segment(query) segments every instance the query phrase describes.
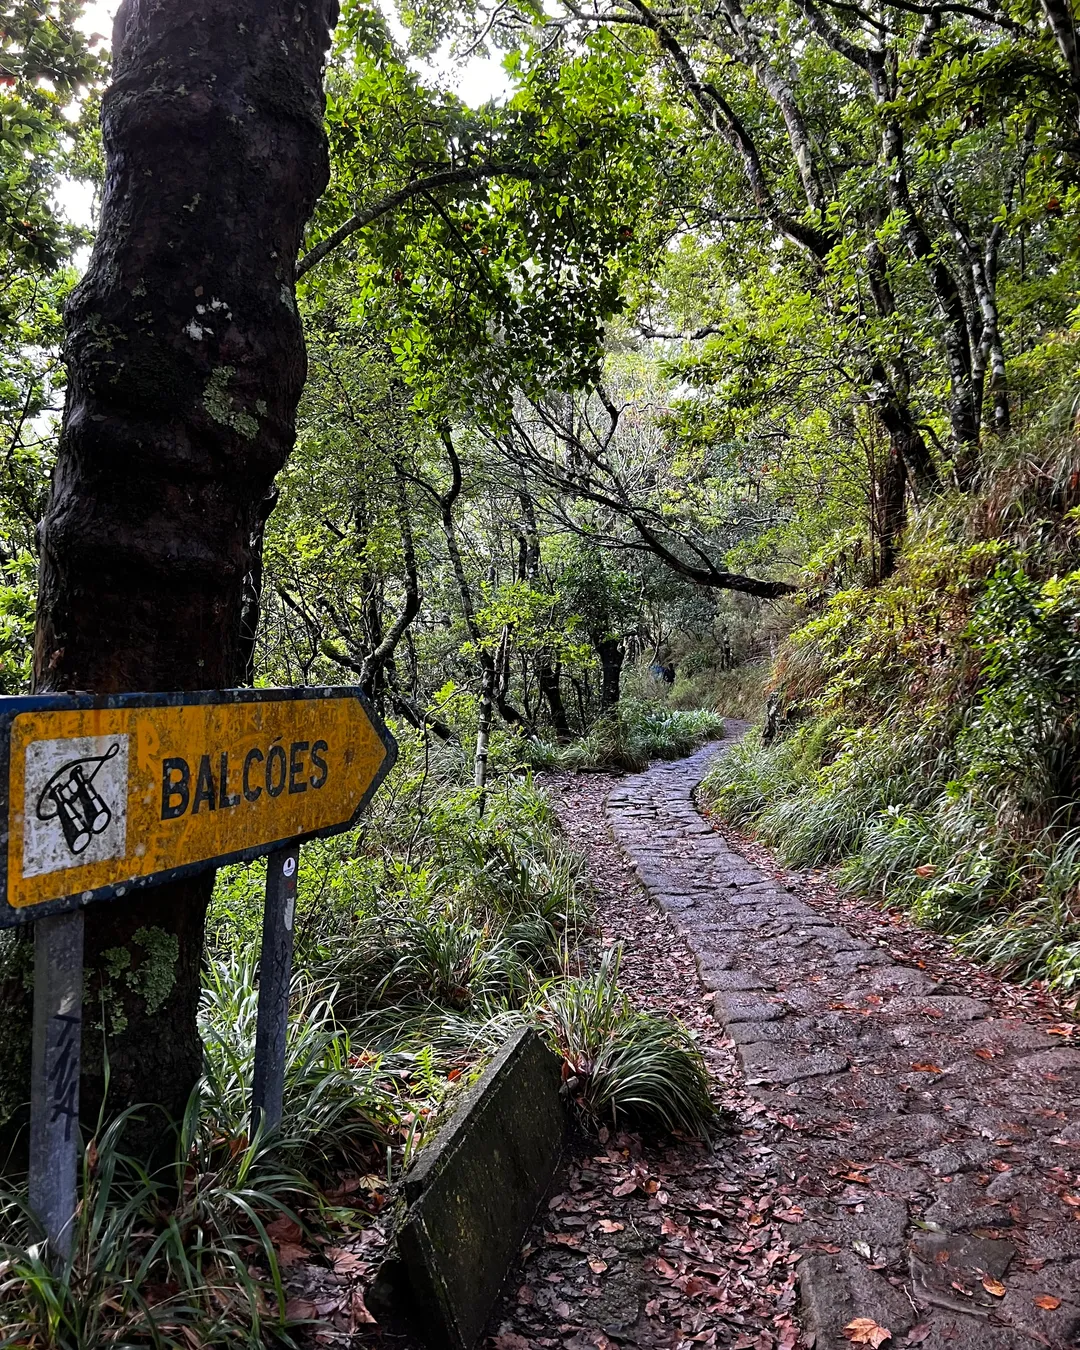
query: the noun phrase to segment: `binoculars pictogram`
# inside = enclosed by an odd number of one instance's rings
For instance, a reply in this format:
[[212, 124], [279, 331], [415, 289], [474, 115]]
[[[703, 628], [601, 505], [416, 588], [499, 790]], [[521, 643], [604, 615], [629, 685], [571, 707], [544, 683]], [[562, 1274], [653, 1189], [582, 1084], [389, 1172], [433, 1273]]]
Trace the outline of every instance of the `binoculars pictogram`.
[[42, 821], [58, 820], [69, 850], [76, 855], [82, 854], [93, 838], [107, 829], [114, 813], [94, 786], [94, 780], [103, 764], [119, 754], [120, 744], [116, 741], [104, 755], [73, 760], [63, 765], [53, 774], [40, 793], [36, 805], [37, 818]]

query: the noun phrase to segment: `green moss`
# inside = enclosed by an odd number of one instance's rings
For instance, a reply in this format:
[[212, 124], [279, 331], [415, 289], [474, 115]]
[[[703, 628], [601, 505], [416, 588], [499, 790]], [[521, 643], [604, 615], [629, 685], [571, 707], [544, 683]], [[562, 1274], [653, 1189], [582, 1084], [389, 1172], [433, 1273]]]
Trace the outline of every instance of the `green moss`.
[[249, 440], [255, 440], [259, 431], [259, 424], [254, 416], [234, 406], [234, 398], [229, 392], [229, 384], [236, 372], [233, 366], [221, 366], [212, 372], [203, 391], [203, 404], [212, 419], [220, 425], [229, 427]]
[[175, 971], [179, 955], [179, 943], [176, 936], [156, 927], [142, 927], [133, 934], [132, 944], [143, 949], [141, 959], [135, 962], [130, 949], [121, 947], [108, 949], [102, 953], [103, 967], [99, 993], [103, 1019], [97, 1024], [100, 1030], [104, 1023], [111, 1035], [121, 1035], [127, 1029], [128, 1020], [124, 1007], [125, 999], [133, 995], [144, 1002], [147, 1013], [153, 1013], [163, 1006], [175, 985]]

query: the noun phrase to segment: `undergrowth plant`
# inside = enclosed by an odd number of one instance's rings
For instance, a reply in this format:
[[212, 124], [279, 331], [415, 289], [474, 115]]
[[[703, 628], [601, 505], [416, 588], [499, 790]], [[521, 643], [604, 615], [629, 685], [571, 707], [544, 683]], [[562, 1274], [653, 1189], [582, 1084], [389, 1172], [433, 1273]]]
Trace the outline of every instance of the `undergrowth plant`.
[[531, 1006], [537, 1022], [563, 1060], [566, 1085], [571, 1098], [589, 1118], [619, 1122], [633, 1121], [665, 1129], [704, 1134], [717, 1114], [708, 1093], [708, 1075], [701, 1053], [689, 1032], [672, 1019], [636, 1010], [618, 984], [621, 946], [607, 949], [593, 973], [547, 983], [538, 990]]
[[[287, 1130], [277, 1144], [309, 1176], [325, 1176], [334, 1168], [358, 1167], [370, 1158], [373, 1145], [383, 1146], [388, 1135], [397, 1128], [403, 1100], [381, 1071], [381, 1065], [339, 1020], [335, 1011], [336, 987], [320, 984], [303, 971], [293, 979], [286, 1043], [284, 1105]], [[250, 952], [211, 961], [204, 975], [200, 1027], [204, 1048], [204, 1073], [201, 1090], [205, 1111], [222, 1135], [242, 1140], [248, 1132], [258, 1004], [255, 954]]]
[[586, 771], [638, 771], [655, 759], [674, 759], [686, 755], [703, 743], [724, 736], [724, 723], [721, 715], [708, 709], [680, 710], [656, 702], [623, 700], [615, 710], [597, 719], [585, 735], [565, 745], [547, 741], [531, 742], [526, 751], [531, 766], [541, 768]]
[[295, 1202], [314, 1198], [310, 1185], [269, 1151], [266, 1139], [222, 1139], [195, 1096], [176, 1127], [176, 1163], [152, 1174], [122, 1150], [124, 1130], [136, 1108], [122, 1114], [85, 1148], [70, 1260], [57, 1262], [43, 1238], [21, 1191], [10, 1189], [0, 1196], [0, 1344], [49, 1347], [53, 1350], [99, 1350], [103, 1346], [131, 1347], [264, 1346], [269, 1338], [291, 1346], [281, 1268], [266, 1226], [280, 1216], [296, 1222]]

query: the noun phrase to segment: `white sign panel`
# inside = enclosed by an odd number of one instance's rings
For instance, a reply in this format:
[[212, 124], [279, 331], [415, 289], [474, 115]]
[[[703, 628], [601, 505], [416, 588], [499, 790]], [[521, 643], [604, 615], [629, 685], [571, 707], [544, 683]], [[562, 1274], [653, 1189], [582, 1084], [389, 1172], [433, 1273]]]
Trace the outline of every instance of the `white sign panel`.
[[82, 865], [126, 856], [126, 823], [128, 788], [128, 735], [115, 735], [32, 741], [25, 749], [22, 874], [28, 878]]

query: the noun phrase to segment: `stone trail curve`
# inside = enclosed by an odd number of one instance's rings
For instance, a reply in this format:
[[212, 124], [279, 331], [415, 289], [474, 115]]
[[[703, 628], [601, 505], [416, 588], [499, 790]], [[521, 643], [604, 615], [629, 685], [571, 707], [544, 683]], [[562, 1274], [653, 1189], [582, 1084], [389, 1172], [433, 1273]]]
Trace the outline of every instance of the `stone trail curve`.
[[695, 808], [694, 791], [723, 742], [623, 780], [607, 797], [611, 832], [652, 900], [662, 908], [693, 952], [717, 1017], [736, 1047], [748, 1087], [785, 1126], [779, 1169], [802, 1221], [789, 1224], [791, 1243], [804, 1252], [798, 1266], [801, 1312], [808, 1339], [819, 1350], [851, 1346], [842, 1329], [855, 1318], [869, 1318], [892, 1331], [885, 1350], [910, 1344], [931, 1350], [1022, 1350], [1029, 1346], [1076, 1347], [1080, 1340], [1080, 1051], [1063, 1046], [1041, 1024], [994, 1014], [988, 1005], [942, 985], [822, 915], [728, 847]]

